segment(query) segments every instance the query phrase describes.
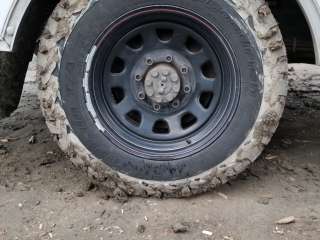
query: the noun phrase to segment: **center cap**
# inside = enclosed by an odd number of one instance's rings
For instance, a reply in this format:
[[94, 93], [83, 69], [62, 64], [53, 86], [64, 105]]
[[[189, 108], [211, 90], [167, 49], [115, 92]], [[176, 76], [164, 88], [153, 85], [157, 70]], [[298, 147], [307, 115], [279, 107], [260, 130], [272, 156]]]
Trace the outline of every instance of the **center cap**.
[[181, 87], [181, 83], [180, 78], [175, 68], [168, 64], [160, 63], [149, 70], [145, 78], [145, 83], [144, 85], [146, 94], [153, 102], [160, 103], [167, 103], [172, 101], [179, 93]]

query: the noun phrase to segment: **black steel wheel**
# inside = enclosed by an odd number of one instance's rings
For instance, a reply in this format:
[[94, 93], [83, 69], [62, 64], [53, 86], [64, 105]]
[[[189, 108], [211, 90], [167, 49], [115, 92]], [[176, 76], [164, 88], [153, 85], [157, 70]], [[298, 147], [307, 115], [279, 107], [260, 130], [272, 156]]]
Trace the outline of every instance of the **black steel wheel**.
[[[239, 37], [233, 26], [225, 21], [211, 21], [193, 11], [181, 6], [160, 4], [160, 5], [144, 4], [147, 6], [137, 7], [107, 21], [96, 17], [101, 12], [95, 5], [79, 21], [68, 40], [63, 56], [60, 77], [62, 100], [72, 127], [79, 137], [90, 150], [118, 170], [131, 176], [153, 180], [173, 180], [189, 177], [206, 170], [224, 160], [244, 139], [245, 135], [252, 126], [257, 115], [262, 98], [259, 77], [262, 73], [262, 67], [253, 37], [248, 35], [241, 41], [229, 37], [226, 33]], [[75, 112], [74, 83], [71, 90], [66, 86], [70, 84], [70, 77], [77, 80], [85, 94], [81, 96], [82, 108], [89, 113], [90, 128], [84, 131], [77, 126], [79, 118]], [[182, 164], [183, 169], [162, 171], [156, 166], [157, 172], [141, 171], [140, 167], [146, 163], [167, 166], [168, 162], [175, 164]], [[250, 101], [251, 109], [246, 109], [246, 115], [235, 118], [246, 83], [251, 85], [250, 91], [255, 93], [242, 97], [246, 101]], [[79, 76], [82, 70], [75, 71], [67, 69], [69, 61], [86, 58], [82, 68], [86, 70], [84, 77]], [[109, 158], [110, 152], [105, 147], [106, 142], [112, 149], [111, 155], [115, 150], [127, 155], [125, 162], [118, 159], [119, 155]], [[229, 134], [231, 121], [242, 127]], [[214, 159], [209, 156], [198, 158], [209, 149], [214, 152]], [[96, 21], [97, 26], [102, 27], [98, 31], [87, 23], [92, 21]], [[248, 64], [254, 65], [254, 73], [239, 68], [248, 68]], [[228, 142], [220, 146], [225, 136]], [[82, 42], [77, 41], [85, 33]], [[100, 141], [96, 142], [97, 133]], [[249, 44], [250, 48], [242, 49]], [[224, 24], [225, 28], [216, 24]], [[244, 76], [249, 73], [254, 76]]]
[[[60, 146], [71, 155], [74, 162], [82, 167], [97, 181], [103, 183], [106, 188], [134, 195], [185, 196], [206, 191], [240, 172], [257, 157], [274, 132], [282, 112], [286, 81], [279, 81], [279, 77], [285, 70], [285, 53], [282, 47], [271, 48], [273, 41], [280, 44], [281, 34], [273, 30], [270, 39], [259, 39], [255, 31], [267, 32], [274, 22], [272, 15], [259, 15], [260, 8], [262, 12], [268, 7], [255, 1], [246, 7], [240, 2], [230, 4], [227, 0], [205, 1], [171, 0], [101, 0], [92, 2], [86, 10], [81, 11], [82, 5], [58, 5], [68, 14], [60, 20], [55, 19], [58, 13], [53, 14], [53, 19], [67, 28], [66, 35], [60, 33], [48, 40], [48, 36], [43, 35], [41, 49], [48, 49], [43, 55], [48, 57], [47, 65], [40, 69], [51, 69], [51, 59], [60, 59], [56, 62], [59, 68], [51, 72], [59, 78], [59, 92], [53, 77], [49, 79], [41, 101], [49, 128], [58, 135]], [[54, 40], [61, 55], [48, 48]]]
[[[236, 60], [227, 42], [216, 29], [204, 27], [203, 20], [182, 9], [165, 7], [155, 8], [151, 7], [122, 17], [122, 23], [114, 25], [112, 31], [105, 33], [97, 40], [88, 70], [89, 74], [87, 85], [87, 102], [92, 102], [91, 111], [105, 132], [117, 142], [121, 142], [121, 147], [132, 154], [156, 160], [178, 159], [195, 153], [201, 150], [208, 142], [212, 142], [225, 128], [227, 123], [233, 115], [239, 100], [240, 84], [239, 72], [236, 65]], [[112, 37], [115, 32], [119, 32], [116, 39]]]

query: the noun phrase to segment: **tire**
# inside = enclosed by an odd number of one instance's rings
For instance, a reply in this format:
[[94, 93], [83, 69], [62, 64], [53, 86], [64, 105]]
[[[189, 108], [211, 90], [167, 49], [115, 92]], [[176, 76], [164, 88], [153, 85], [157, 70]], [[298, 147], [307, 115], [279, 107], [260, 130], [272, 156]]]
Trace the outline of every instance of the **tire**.
[[[287, 61], [285, 48], [278, 25], [264, 1], [233, 1], [232, 5], [226, 0], [208, 1], [168, 0], [132, 1], [101, 0], [96, 2], [62, 0], [52, 14], [40, 39], [38, 62], [41, 107], [50, 131], [54, 136], [62, 150], [68, 154], [75, 165], [80, 167], [111, 196], [128, 196], [185, 197], [209, 191], [233, 178], [246, 169], [261, 153], [270, 140], [277, 127], [284, 108], [287, 91]], [[164, 68], [177, 77], [168, 77], [171, 89], [179, 83], [179, 91], [171, 90], [163, 95], [153, 82], [151, 91], [147, 81], [159, 81], [157, 73], [164, 74]], [[121, 103], [136, 93], [133, 89], [143, 90], [145, 95], [140, 98], [131, 98], [137, 109], [131, 120], [137, 121], [137, 126], [132, 126], [127, 122], [128, 112], [121, 107]], [[169, 34], [159, 35], [154, 48], [150, 48], [153, 31], [170, 27], [169, 41], [165, 38]], [[143, 55], [127, 54], [124, 60], [116, 54], [124, 54], [123, 42], [138, 52], [151, 49]], [[111, 79], [119, 76], [124, 79], [136, 79], [119, 86], [115, 94]], [[175, 39], [174, 32], [188, 32], [187, 40], [183, 39], [183, 53]], [[207, 85], [214, 90], [203, 99], [209, 99], [208, 111], [201, 99]], [[201, 105], [201, 111], [185, 110], [198, 100]], [[216, 84], [205, 85], [200, 79], [213, 79]], [[178, 110], [174, 110], [173, 99], [178, 99]], [[197, 60], [202, 55], [209, 59], [204, 63]], [[137, 72], [142, 73], [145, 79], [143, 85]], [[154, 124], [150, 127], [146, 119], [150, 116]], [[161, 45], [171, 43], [169, 52]], [[169, 55], [175, 60], [167, 59], [171, 63], [162, 64]], [[135, 47], [128, 44], [135, 37]], [[132, 75], [125, 75], [129, 68]]]

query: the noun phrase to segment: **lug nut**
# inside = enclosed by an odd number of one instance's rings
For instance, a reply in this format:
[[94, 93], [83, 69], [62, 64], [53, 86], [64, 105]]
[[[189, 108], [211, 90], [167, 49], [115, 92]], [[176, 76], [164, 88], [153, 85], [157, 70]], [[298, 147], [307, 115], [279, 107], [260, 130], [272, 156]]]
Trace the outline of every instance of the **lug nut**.
[[153, 78], [157, 78], [159, 75], [160, 74], [156, 71], [153, 71], [151, 74]]
[[185, 94], [186, 93], [190, 93], [191, 89], [189, 86], [185, 86], [184, 89]]
[[135, 77], [136, 82], [137, 81], [141, 81], [142, 79], [141, 75], [137, 74]]
[[171, 56], [167, 56], [166, 59], [166, 61], [170, 63], [171, 62], [173, 61], [173, 57]]
[[163, 76], [167, 76], [171, 74], [167, 71], [163, 71], [162, 74]]
[[182, 66], [180, 70], [182, 74], [186, 74], [188, 71], [188, 67], [184, 66], [183, 67]]
[[146, 90], [146, 94], [150, 97], [154, 95], [154, 90], [151, 88], [147, 88]]
[[138, 97], [140, 100], [144, 100], [145, 99], [145, 95], [144, 92], [139, 92], [138, 95]]
[[172, 107], [176, 108], [179, 107], [180, 103], [180, 101], [179, 100], [175, 100], [174, 102], [173, 100]]
[[151, 65], [153, 64], [153, 60], [151, 58], [147, 58], [146, 60], [146, 64], [150, 66]]
[[161, 108], [159, 104], [154, 104], [153, 107], [155, 111], [159, 111]]

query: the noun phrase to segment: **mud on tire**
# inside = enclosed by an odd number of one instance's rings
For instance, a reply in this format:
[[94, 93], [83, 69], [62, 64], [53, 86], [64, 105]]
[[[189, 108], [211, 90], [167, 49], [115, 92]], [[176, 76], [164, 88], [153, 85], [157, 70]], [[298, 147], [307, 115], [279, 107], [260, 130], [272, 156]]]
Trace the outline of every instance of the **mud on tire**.
[[[219, 185], [225, 183], [247, 168], [259, 155], [270, 140], [277, 127], [284, 107], [287, 90], [287, 59], [284, 45], [279, 28], [269, 8], [264, 1], [236, 0], [230, 5], [229, 1], [177, 1], [171, 0], [165, 1], [166, 5], [186, 9], [188, 13], [194, 11], [210, 24], [214, 18], [212, 11], [228, 20], [224, 24], [231, 24], [234, 29], [225, 29], [225, 37], [239, 33], [239, 44], [243, 44], [244, 48], [230, 49], [235, 55], [239, 82], [238, 88], [235, 84], [229, 89], [243, 89], [232, 95], [239, 94], [235, 109], [219, 137], [205, 148], [181, 158], [172, 155], [158, 161], [156, 152], [140, 157], [108, 140], [114, 136], [102, 134], [111, 127], [103, 122], [98, 124], [90, 109], [93, 105], [88, 107], [88, 100], [84, 97], [80, 102], [77, 97], [86, 96], [83, 81], [89, 62], [94, 61], [92, 47], [97, 45], [83, 39], [83, 46], [78, 37], [86, 33], [80, 30], [86, 19], [91, 19], [104, 9], [108, 9], [113, 4], [113, 12], [105, 19], [111, 24], [123, 15], [151, 5], [165, 5], [163, 1], [122, 1], [106, 1], [62, 0], [52, 14], [40, 39], [39, 51], [37, 52], [41, 107], [50, 131], [54, 136], [62, 150], [68, 154], [74, 164], [82, 169], [111, 196], [124, 196], [186, 197], [212, 190]], [[76, 71], [71, 69], [77, 69], [78, 76], [71, 85], [67, 81]], [[231, 45], [237, 41], [234, 37], [228, 40]], [[93, 27], [88, 21], [87, 31]], [[81, 66], [73, 68], [72, 62]], [[206, 124], [212, 123], [210, 115]], [[76, 45], [80, 55], [74, 52]], [[70, 97], [70, 93], [74, 94], [74, 101]], [[78, 92], [72, 92], [74, 87]], [[216, 156], [217, 151], [222, 154]]]

